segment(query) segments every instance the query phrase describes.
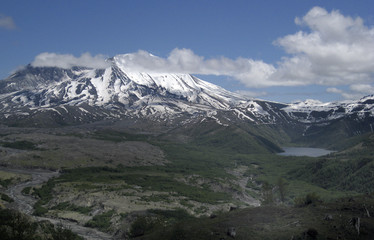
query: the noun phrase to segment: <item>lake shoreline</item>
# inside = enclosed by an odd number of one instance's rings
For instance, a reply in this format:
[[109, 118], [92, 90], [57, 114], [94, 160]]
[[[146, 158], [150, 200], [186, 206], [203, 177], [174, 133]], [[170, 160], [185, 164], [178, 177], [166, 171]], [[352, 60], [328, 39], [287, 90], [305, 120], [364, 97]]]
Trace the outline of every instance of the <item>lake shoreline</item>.
[[319, 157], [327, 155], [331, 153], [336, 152], [334, 151], [320, 148], [300, 147], [283, 147], [281, 148], [285, 151], [277, 154], [277, 155], [284, 156], [298, 156], [315, 157]]

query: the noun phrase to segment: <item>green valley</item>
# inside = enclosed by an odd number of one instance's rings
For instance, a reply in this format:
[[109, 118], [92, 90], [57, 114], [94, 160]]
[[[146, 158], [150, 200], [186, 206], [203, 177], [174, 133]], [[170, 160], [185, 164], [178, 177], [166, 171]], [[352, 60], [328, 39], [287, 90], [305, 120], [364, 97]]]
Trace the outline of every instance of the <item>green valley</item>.
[[[311, 157], [281, 156], [276, 154], [282, 145], [293, 143], [282, 137], [283, 133], [276, 129], [264, 126], [245, 128], [220, 126], [209, 123], [209, 127], [199, 126], [201, 130], [169, 131], [158, 133], [139, 134], [134, 131], [116, 130], [112, 128], [89, 129], [85, 131], [73, 127], [68, 130], [63, 128], [51, 130], [5, 128], [8, 132], [1, 137], [1, 141], [8, 144], [2, 148], [1, 164], [9, 167], [59, 169], [59, 174], [41, 185], [24, 188], [23, 195], [36, 198], [33, 214], [37, 216], [66, 219], [80, 225], [106, 232], [117, 238], [133, 238], [158, 239], [160, 233], [172, 239], [214, 239], [227, 235], [225, 228], [236, 227], [236, 239], [247, 239], [250, 231], [256, 239], [271, 238], [280, 234], [280, 239], [305, 235], [309, 228], [317, 231], [320, 236], [330, 236], [324, 226], [312, 216], [310, 211], [320, 211], [319, 218], [323, 221], [322, 207], [326, 207], [337, 215], [340, 210], [331, 207], [333, 203], [350, 197], [361, 199], [360, 194], [369, 194], [357, 205], [353, 204], [352, 209], [366, 207], [367, 211], [372, 211], [373, 162], [372, 134], [349, 138], [344, 143], [344, 150], [317, 158]], [[4, 189], [23, 180], [21, 175], [4, 173], [1, 177]], [[238, 219], [264, 216], [244, 228]], [[72, 159], [62, 157], [61, 152], [69, 149]], [[32, 148], [19, 148], [19, 142], [27, 142]], [[354, 209], [343, 218], [358, 216]], [[260, 131], [269, 132], [260, 137], [256, 134]], [[274, 225], [285, 225], [281, 230]], [[366, 228], [372, 223], [365, 220]], [[97, 155], [87, 150], [97, 150]], [[344, 231], [353, 232], [346, 226]]]

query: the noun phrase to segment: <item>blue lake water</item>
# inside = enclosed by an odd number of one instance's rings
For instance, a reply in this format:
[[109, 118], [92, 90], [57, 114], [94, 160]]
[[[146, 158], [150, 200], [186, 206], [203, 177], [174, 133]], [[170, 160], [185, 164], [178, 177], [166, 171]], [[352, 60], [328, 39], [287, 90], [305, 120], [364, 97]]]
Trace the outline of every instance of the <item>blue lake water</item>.
[[333, 151], [328, 150], [319, 148], [315, 148], [297, 147], [283, 147], [284, 152], [278, 154], [278, 155], [287, 156], [301, 156], [318, 157], [326, 155], [335, 151]]

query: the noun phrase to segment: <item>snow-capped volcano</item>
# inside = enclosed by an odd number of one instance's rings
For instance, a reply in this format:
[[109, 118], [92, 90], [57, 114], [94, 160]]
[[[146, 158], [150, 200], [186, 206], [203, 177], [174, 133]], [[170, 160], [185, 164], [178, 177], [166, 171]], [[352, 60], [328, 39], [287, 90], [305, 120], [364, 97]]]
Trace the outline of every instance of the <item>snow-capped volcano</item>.
[[353, 116], [359, 120], [366, 118], [373, 118], [374, 96], [369, 96], [358, 101], [331, 103], [322, 103], [314, 101], [309, 101], [292, 104], [284, 104], [250, 99], [217, 86], [185, 73], [162, 73], [154, 72], [146, 73], [128, 67], [128, 55], [118, 55], [107, 60], [108, 64], [107, 68], [97, 68], [75, 67], [68, 68], [48, 67], [36, 67], [29, 65], [4, 80], [0, 81], [0, 118], [3, 123], [12, 123], [20, 120], [35, 122], [57, 122], [61, 124], [77, 124], [105, 119], [140, 118], [182, 124], [194, 120], [198, 122], [207, 118], [214, 119], [217, 123], [225, 126], [237, 122], [248, 122], [256, 124], [303, 124], [324, 123], [349, 116]]
[[[250, 100], [242, 96], [228, 91], [220, 87], [197, 78], [189, 74], [169, 73], [149, 73], [139, 72], [127, 69], [122, 57], [118, 55], [108, 60], [112, 65], [104, 69], [99, 69], [76, 67], [68, 69], [53, 67], [34, 67], [29, 65], [24, 69], [17, 72], [8, 78], [0, 82], [0, 110], [7, 118], [12, 115], [25, 115], [32, 114], [28, 111], [38, 112], [52, 111], [58, 114], [64, 114], [57, 108], [77, 107], [81, 115], [91, 115], [102, 118], [117, 118], [122, 116], [144, 117], [154, 119], [174, 119], [183, 115], [197, 115], [213, 117], [217, 115], [217, 111], [226, 111], [230, 112], [240, 119], [244, 119], [256, 122], [272, 122], [276, 120], [268, 112], [272, 106], [260, 101]], [[100, 107], [104, 109], [104, 115], [98, 111], [91, 111], [93, 107]]]
[[121, 60], [121, 56], [114, 57], [114, 63], [126, 76], [137, 84], [151, 88], [160, 88], [165, 90], [172, 94], [186, 98], [190, 102], [198, 103], [204, 100], [214, 105], [218, 103], [212, 99], [216, 99], [223, 103], [231, 105], [236, 103], [239, 100], [246, 100], [241, 96], [237, 95], [220, 87], [197, 78], [189, 74], [167, 73], [145, 73], [128, 70], [127, 71], [126, 66]]

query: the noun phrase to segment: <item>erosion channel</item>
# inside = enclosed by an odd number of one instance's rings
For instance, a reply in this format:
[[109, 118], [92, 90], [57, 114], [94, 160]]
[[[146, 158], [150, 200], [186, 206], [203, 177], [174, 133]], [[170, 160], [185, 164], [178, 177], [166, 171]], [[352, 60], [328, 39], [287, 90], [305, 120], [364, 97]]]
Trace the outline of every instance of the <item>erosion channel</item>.
[[[14, 185], [9, 187], [5, 192], [15, 201], [12, 203], [12, 207], [26, 214], [31, 215], [33, 211], [33, 206], [37, 200], [31, 196], [22, 194], [22, 190], [26, 187], [32, 187], [43, 184], [43, 183], [48, 181], [50, 178], [58, 176], [59, 172], [37, 169], [13, 169], [2, 167], [0, 167], [0, 171], [23, 174], [28, 174], [32, 176], [31, 180]], [[47, 220], [54, 224], [58, 224], [65, 228], [70, 230], [83, 237], [88, 240], [114, 239], [108, 234], [101, 232], [95, 229], [84, 227], [79, 225], [75, 222], [63, 219], [58, 219], [43, 217], [31, 216], [39, 221]]]

